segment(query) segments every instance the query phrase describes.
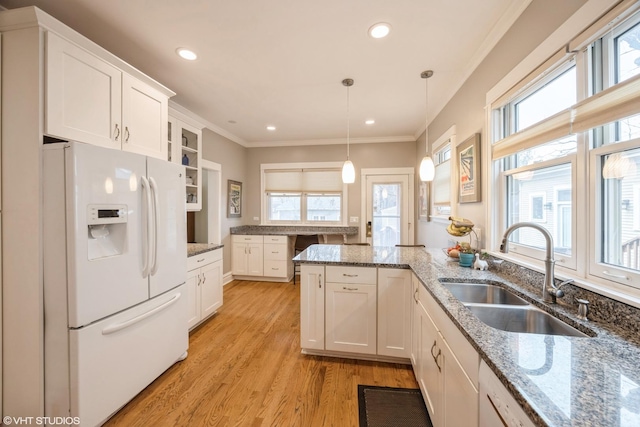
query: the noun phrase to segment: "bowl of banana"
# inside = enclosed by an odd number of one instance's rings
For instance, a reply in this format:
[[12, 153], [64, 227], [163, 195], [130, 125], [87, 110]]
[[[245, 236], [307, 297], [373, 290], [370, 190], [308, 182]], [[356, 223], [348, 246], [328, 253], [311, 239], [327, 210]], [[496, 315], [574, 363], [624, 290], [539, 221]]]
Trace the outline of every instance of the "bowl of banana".
[[449, 217], [450, 223], [447, 228], [447, 231], [451, 236], [462, 237], [466, 236], [473, 231], [474, 223], [468, 219], [455, 217]]

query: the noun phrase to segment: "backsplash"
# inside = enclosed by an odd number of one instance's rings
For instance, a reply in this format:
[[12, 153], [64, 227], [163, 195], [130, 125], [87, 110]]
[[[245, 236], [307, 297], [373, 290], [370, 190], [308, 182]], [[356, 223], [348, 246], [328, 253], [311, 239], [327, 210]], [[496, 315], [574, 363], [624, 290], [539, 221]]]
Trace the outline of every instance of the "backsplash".
[[[588, 319], [592, 322], [606, 323], [610, 329], [621, 330], [620, 334], [626, 336], [633, 335], [638, 336], [640, 332], [640, 309], [568, 283], [562, 287], [565, 296], [557, 299], [557, 305], [576, 315], [578, 305], [575, 299], [584, 299], [589, 301], [589, 310]], [[544, 278], [544, 274], [511, 262], [490, 256], [486, 256], [490, 262], [490, 270], [520, 285], [530, 292], [541, 297], [541, 285]], [[556, 280], [556, 285], [562, 281]], [[640, 343], [640, 336], [636, 339]]]

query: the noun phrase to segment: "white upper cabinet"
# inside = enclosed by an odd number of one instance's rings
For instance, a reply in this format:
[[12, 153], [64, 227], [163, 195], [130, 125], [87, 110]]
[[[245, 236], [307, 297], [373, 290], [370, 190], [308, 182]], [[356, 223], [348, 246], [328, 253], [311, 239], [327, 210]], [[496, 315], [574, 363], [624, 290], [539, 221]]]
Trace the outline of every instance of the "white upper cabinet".
[[45, 133], [58, 138], [78, 141], [115, 149], [120, 149], [162, 159], [167, 159], [167, 134], [168, 96], [110, 64], [101, 58], [48, 30], [46, 34], [46, 88]]
[[122, 143], [123, 150], [163, 159], [167, 159], [167, 143], [166, 139], [168, 126], [168, 98], [148, 85], [124, 73], [123, 77], [122, 106], [122, 122], [123, 126]]
[[122, 71], [51, 32], [47, 32], [46, 56], [47, 60], [46, 89], [45, 133], [50, 135], [88, 143], [108, 148], [120, 148], [122, 91]]

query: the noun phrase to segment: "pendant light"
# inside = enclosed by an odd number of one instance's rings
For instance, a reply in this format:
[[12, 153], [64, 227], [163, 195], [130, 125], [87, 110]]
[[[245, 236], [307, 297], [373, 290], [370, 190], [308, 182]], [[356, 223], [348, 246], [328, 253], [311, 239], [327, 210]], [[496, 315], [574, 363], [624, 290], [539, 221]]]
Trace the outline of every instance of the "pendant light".
[[[427, 154], [422, 160], [420, 166], [419, 173], [421, 181], [425, 182], [429, 181], [433, 181], [435, 174], [435, 168], [434, 163], [431, 157]], [[427, 79], [433, 76], [433, 70], [428, 70], [421, 73], [421, 78], [425, 79], [426, 87], [426, 109], [425, 118], [426, 122], [425, 133], [425, 142], [427, 153], [428, 151], [429, 144], [428, 133], [428, 127], [429, 123], [428, 118], [428, 81]]]
[[347, 160], [344, 162], [342, 170], [342, 181], [346, 184], [350, 184], [355, 182], [355, 169], [353, 163], [349, 160], [350, 132], [349, 109], [349, 87], [354, 84], [354, 80], [349, 78], [342, 80], [342, 84], [347, 87]]

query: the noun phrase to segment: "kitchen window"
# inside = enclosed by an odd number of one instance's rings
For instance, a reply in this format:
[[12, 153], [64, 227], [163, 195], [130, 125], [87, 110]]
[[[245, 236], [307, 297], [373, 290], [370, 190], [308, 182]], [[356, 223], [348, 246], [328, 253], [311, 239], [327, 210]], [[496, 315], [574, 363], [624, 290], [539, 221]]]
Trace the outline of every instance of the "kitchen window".
[[455, 198], [452, 192], [452, 176], [452, 163], [451, 159], [452, 153], [452, 148], [455, 141], [455, 126], [452, 126], [441, 136], [433, 143], [433, 159], [435, 167], [435, 174], [433, 182], [433, 196], [432, 217], [447, 219], [451, 214], [452, 205], [451, 200]]
[[263, 210], [264, 223], [272, 225], [344, 225], [345, 211], [346, 207], [345, 198], [345, 186], [342, 182], [340, 165], [321, 163], [307, 163], [303, 164], [268, 164], [262, 165]]
[[[493, 242], [499, 242], [505, 229], [514, 223], [526, 221], [535, 222], [549, 230], [554, 239], [554, 255], [558, 273], [593, 283], [608, 290], [622, 291], [640, 297], [640, 237], [637, 192], [640, 187], [640, 63], [640, 13], [632, 14], [625, 8], [627, 18], [604, 30], [594, 30], [592, 34], [605, 34], [591, 40], [582, 40], [575, 48], [573, 40], [568, 42], [569, 49], [561, 49], [544, 64], [492, 103], [489, 117], [492, 146], [492, 162], [494, 185], [489, 217], [495, 218]], [[510, 246], [512, 256], [534, 264], [544, 259], [544, 238], [534, 229], [522, 228], [512, 234]]]

